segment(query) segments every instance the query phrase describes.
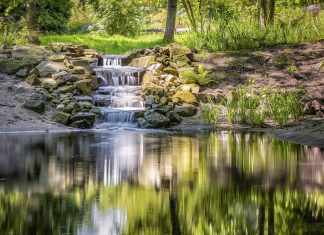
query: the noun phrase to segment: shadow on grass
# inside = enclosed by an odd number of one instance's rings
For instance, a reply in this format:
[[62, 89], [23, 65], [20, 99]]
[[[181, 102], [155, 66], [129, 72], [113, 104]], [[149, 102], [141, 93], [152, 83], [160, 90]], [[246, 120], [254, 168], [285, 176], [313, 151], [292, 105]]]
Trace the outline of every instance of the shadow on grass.
[[161, 34], [156, 34], [144, 35], [133, 38], [130, 38], [122, 36], [97, 35], [93, 34], [82, 34], [80, 35], [46, 35], [41, 37], [41, 42], [43, 45], [47, 45], [51, 43], [72, 43], [85, 45], [98, 51], [103, 53], [116, 54], [123, 54], [133, 50], [147, 48], [152, 48], [152, 47], [165, 45], [163, 42]]

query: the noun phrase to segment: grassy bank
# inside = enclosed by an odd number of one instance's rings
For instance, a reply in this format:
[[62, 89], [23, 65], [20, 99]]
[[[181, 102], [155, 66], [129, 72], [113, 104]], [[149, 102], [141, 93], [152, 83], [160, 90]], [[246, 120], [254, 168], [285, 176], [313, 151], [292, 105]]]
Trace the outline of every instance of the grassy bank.
[[132, 50], [138, 49], [149, 48], [160, 45], [163, 45], [162, 34], [157, 34], [143, 35], [133, 38], [115, 35], [115, 36], [92, 34], [75, 34], [73, 35], [46, 35], [41, 37], [41, 41], [42, 45], [46, 45], [50, 43], [54, 43], [58, 42], [65, 43], [72, 43], [86, 45], [96, 50], [104, 53], [115, 54], [122, 54]]

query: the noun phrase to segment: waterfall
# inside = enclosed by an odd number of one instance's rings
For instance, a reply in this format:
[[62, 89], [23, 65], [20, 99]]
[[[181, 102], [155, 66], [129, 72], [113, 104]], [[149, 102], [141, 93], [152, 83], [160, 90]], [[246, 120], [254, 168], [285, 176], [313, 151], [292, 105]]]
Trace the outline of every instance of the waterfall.
[[103, 124], [105, 125], [124, 124], [130, 124], [135, 122], [136, 112], [144, 110], [144, 102], [141, 93], [141, 73], [143, 69], [127, 66], [123, 66], [123, 61], [126, 57], [120, 56], [105, 55], [98, 63], [98, 66], [94, 69], [99, 83], [99, 87], [96, 91], [94, 95], [95, 104], [101, 109], [101, 117], [99, 126]]

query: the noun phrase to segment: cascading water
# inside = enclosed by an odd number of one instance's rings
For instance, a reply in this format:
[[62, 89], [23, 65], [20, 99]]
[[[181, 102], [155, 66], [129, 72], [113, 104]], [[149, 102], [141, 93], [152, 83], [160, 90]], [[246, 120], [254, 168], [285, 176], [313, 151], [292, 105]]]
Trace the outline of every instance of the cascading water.
[[103, 56], [98, 62], [98, 66], [94, 69], [100, 85], [94, 96], [94, 100], [96, 104], [101, 110], [102, 117], [99, 121], [99, 125], [128, 124], [135, 122], [135, 113], [144, 110], [144, 103], [141, 94], [141, 77], [140, 75], [143, 69], [127, 66], [123, 66], [122, 63], [125, 57], [121, 56]]

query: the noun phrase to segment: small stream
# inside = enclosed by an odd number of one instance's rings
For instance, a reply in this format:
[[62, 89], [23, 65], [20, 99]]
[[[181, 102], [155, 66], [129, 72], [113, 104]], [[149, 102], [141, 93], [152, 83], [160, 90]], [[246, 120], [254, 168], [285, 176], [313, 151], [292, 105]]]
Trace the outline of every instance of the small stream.
[[275, 139], [265, 134], [223, 132], [192, 134], [178, 134], [167, 132], [130, 131], [119, 129], [118, 130], [63, 133], [16, 133], [0, 135], [0, 234], [9, 235], [68, 235], [175, 234], [199, 235], [204, 234], [283, 234], [310, 234], [317, 235], [324, 234], [324, 149], [293, 144]]
[[124, 60], [127, 59], [123, 56], [115, 56], [112, 55], [108, 56], [103, 56], [95, 70], [100, 85], [95, 94], [94, 97], [95, 104], [100, 107], [102, 115], [101, 114], [101, 119], [98, 120], [97, 127], [123, 125], [131, 125], [135, 123], [135, 113], [144, 110], [144, 102], [141, 93], [141, 73], [144, 69], [127, 66], [123, 66]]

